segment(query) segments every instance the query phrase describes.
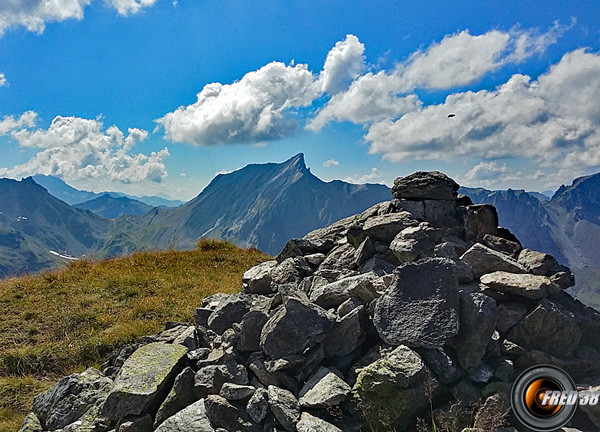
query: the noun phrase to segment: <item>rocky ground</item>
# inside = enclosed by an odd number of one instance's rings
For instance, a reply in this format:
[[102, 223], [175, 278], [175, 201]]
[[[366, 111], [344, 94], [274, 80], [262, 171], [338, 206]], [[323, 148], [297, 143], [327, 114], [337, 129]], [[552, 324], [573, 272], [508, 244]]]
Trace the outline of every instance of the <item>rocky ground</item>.
[[[467, 197], [457, 195], [458, 184], [441, 173], [418, 173], [396, 180], [391, 201], [378, 204], [362, 213], [288, 242], [276, 259], [259, 265], [244, 273], [242, 294], [232, 295], [219, 294], [202, 300], [195, 313], [196, 326], [167, 322], [165, 330], [119, 350], [103, 366], [102, 371], [93, 369], [63, 378], [54, 388], [37, 396], [20, 432], [63, 431], [173, 432], [194, 431], [403, 431], [448, 430], [513, 431], [508, 399], [511, 383], [524, 368], [541, 363], [554, 364], [566, 370], [580, 386], [600, 385], [600, 314], [576, 301], [562, 290], [574, 284], [571, 272], [549, 255], [525, 249], [509, 231], [500, 227], [494, 206], [472, 204]], [[600, 410], [592, 407], [578, 411], [569, 430], [600, 431]]]

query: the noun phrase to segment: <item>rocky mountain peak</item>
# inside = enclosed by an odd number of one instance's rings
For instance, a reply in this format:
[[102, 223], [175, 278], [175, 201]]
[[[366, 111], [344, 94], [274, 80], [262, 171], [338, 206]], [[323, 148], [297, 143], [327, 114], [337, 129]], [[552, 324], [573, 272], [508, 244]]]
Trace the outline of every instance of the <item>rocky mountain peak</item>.
[[[574, 283], [571, 272], [548, 254], [525, 249], [509, 231], [500, 227], [493, 205], [473, 205], [468, 198], [456, 195], [457, 184], [439, 173], [420, 173], [400, 179], [394, 198], [299, 238], [290, 239], [275, 259], [258, 264], [243, 275], [241, 294], [219, 294], [203, 299], [194, 312], [195, 325], [169, 322], [159, 334], [141, 337], [137, 344], [125, 346], [108, 359], [100, 371], [93, 369], [64, 378], [54, 388], [37, 396], [20, 432], [52, 430], [127, 430], [182, 431], [191, 429], [206, 431], [273, 431], [412, 430], [434, 419], [438, 428], [460, 430], [467, 427], [496, 431], [508, 421], [511, 382], [525, 369], [541, 363], [555, 365], [567, 371], [579, 385], [600, 385], [600, 314], [576, 302], [563, 290]], [[594, 412], [580, 410], [570, 425], [594, 431], [600, 426]], [[76, 405], [77, 412], [64, 409]]]

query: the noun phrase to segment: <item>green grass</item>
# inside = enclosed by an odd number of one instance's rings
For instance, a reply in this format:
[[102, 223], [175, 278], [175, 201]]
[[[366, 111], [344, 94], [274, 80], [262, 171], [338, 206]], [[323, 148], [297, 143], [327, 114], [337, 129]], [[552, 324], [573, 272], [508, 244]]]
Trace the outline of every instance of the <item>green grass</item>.
[[179, 321], [193, 323], [193, 311], [204, 297], [218, 292], [233, 293], [240, 291], [243, 271], [270, 258], [254, 249], [241, 249], [228, 243], [216, 241], [201, 241], [193, 251], [143, 252], [120, 258], [100, 261], [76, 261], [61, 269], [37, 275], [0, 280], [0, 402], [0, 432], [17, 431], [24, 416], [29, 410], [34, 396], [50, 387], [64, 375], [82, 371], [91, 366], [99, 366], [115, 348], [135, 341], [139, 336], [155, 333], [163, 328], [165, 321]]

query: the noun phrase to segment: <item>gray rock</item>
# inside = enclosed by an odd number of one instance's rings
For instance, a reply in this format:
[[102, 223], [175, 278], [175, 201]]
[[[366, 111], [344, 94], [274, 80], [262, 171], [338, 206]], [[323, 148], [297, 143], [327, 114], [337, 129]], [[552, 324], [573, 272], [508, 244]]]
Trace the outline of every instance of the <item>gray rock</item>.
[[540, 275], [544, 276], [549, 274], [551, 270], [559, 265], [555, 258], [549, 254], [535, 251], [528, 249], [523, 249], [518, 256], [518, 262], [526, 268], [531, 273], [535, 275]]
[[470, 265], [474, 272], [474, 276], [478, 278], [485, 274], [499, 271], [503, 271], [513, 273], [523, 274], [527, 273], [527, 269], [506, 255], [489, 248], [477, 242], [459, 258]]
[[268, 371], [265, 366], [262, 360], [258, 359], [250, 362], [249, 368], [255, 375], [258, 379], [262, 385], [268, 386], [271, 385], [280, 386], [281, 384], [279, 378], [273, 373]]
[[478, 205], [470, 205], [462, 208], [462, 216], [465, 234], [466, 239], [473, 241], [481, 242], [486, 234], [497, 235], [498, 233], [498, 218], [496, 210], [494, 206], [486, 204], [480, 204]]
[[456, 199], [433, 199], [435, 200], [429, 199], [423, 201], [425, 209], [425, 221], [435, 221], [442, 218], [448, 217], [455, 218], [456, 214]]
[[398, 260], [401, 263], [413, 261], [417, 256], [426, 251], [434, 250], [435, 244], [431, 239], [424, 231], [423, 227], [419, 226], [415, 227], [410, 227], [406, 228], [396, 235], [389, 247], [392, 252]]
[[251, 431], [258, 431], [260, 429], [254, 425], [245, 410], [240, 409], [230, 403], [225, 399], [220, 396], [214, 395], [208, 395], [205, 400], [206, 415], [210, 420], [211, 424], [214, 426], [226, 429], [228, 431], [238, 431], [242, 432]]
[[376, 252], [373, 244], [370, 238], [366, 237], [362, 243], [357, 247], [355, 254], [355, 264], [357, 267], [361, 265], [373, 256]]
[[474, 278], [474, 273], [472, 268], [465, 262], [460, 260], [456, 249], [455, 245], [449, 242], [444, 242], [435, 246], [434, 251], [434, 257], [442, 258], [446, 258], [450, 259], [456, 263], [457, 267], [457, 275], [459, 284], [467, 284], [473, 282]]
[[482, 283], [493, 289], [504, 293], [513, 294], [523, 297], [533, 299], [540, 299], [556, 293], [560, 291], [560, 287], [551, 281], [549, 277], [529, 274], [518, 274], [501, 271], [497, 271], [483, 275], [480, 279]]
[[245, 314], [240, 324], [241, 326], [237, 348], [241, 351], [258, 351], [260, 348], [260, 337], [262, 329], [268, 320], [268, 315], [261, 311], [255, 310]]
[[522, 249], [522, 247], [519, 243], [505, 239], [496, 235], [488, 234], [483, 235], [483, 244], [490, 248], [502, 253], [506, 254], [514, 258], [518, 257], [518, 256]]
[[473, 405], [473, 404], [479, 400], [481, 396], [481, 392], [473, 383], [466, 379], [463, 379], [450, 389], [450, 392], [455, 399], [469, 406]]
[[299, 402], [301, 407], [306, 408], [325, 408], [339, 405], [351, 391], [351, 387], [347, 384], [337, 375], [329, 369], [321, 366], [310, 379], [305, 384], [300, 391], [299, 396]]
[[[80, 374], [74, 374], [63, 378], [52, 388], [36, 396], [33, 401], [32, 412], [39, 421], [44, 430], [55, 430], [63, 428], [85, 416], [95, 412], [103, 404], [111, 389], [113, 382], [96, 369], [90, 368]], [[30, 426], [35, 426], [34, 418], [31, 418]]]
[[337, 320], [331, 331], [326, 337], [324, 341], [324, 352], [325, 358], [336, 356], [341, 357], [350, 353], [360, 346], [363, 341], [365, 335], [361, 327], [360, 315], [365, 306], [360, 306]]
[[304, 363], [305, 359], [304, 355], [293, 355], [287, 357], [274, 360], [268, 360], [264, 362], [265, 367], [268, 371], [272, 373], [277, 371], [289, 369], [294, 368]]
[[427, 369], [420, 357], [416, 353], [406, 346], [399, 346], [387, 355], [360, 370], [355, 384], [352, 391], [353, 399], [366, 418], [369, 423], [379, 427], [396, 423], [408, 422], [428, 407], [428, 401], [425, 392]]
[[469, 373], [474, 373], [481, 363], [488, 344], [495, 329], [497, 317], [496, 312], [497, 310], [496, 303], [492, 298], [480, 293], [471, 293], [461, 292], [460, 297], [460, 330], [457, 336], [450, 341], [449, 345], [455, 348], [457, 353], [459, 362], [462, 368]]
[[18, 432], [43, 432], [43, 428], [39, 420], [35, 414], [31, 412], [25, 417], [21, 426]]
[[[584, 412], [585, 412], [591, 421], [596, 427], [600, 428], [600, 406], [597, 404], [594, 405], [588, 404], [585, 405], [579, 404], [579, 408]], [[588, 387], [583, 390], [589, 392], [593, 391], [596, 392], [600, 392], [600, 385], [595, 387]]]
[[273, 292], [271, 285], [272, 278], [271, 276], [271, 272], [277, 265], [277, 261], [272, 260], [264, 262], [253, 267], [245, 272], [242, 278], [242, 286], [244, 291], [248, 293], [267, 294]]
[[334, 248], [326, 257], [319, 267], [319, 269], [338, 270], [353, 269], [355, 265], [355, 255], [356, 249], [351, 244], [346, 243]]
[[185, 330], [174, 339], [172, 343], [175, 344], [179, 344], [184, 346], [190, 350], [194, 350], [200, 347], [198, 339], [196, 335], [196, 328], [193, 326], [188, 326]]
[[322, 253], [313, 253], [315, 254], [311, 254], [304, 256], [305, 261], [311, 266], [317, 267], [321, 265], [326, 258], [326, 255]]
[[514, 363], [509, 359], [505, 358], [504, 360], [503, 358], [494, 371], [494, 378], [495, 378], [501, 381], [508, 382], [512, 382], [514, 374]]
[[405, 211], [411, 214], [413, 218], [423, 220], [425, 219], [425, 205], [423, 201], [408, 200], [402, 199], [395, 199], [391, 201], [395, 212], [400, 212]]
[[342, 430], [332, 424], [325, 421], [306, 412], [303, 412], [297, 427], [298, 432], [342, 432]]
[[352, 296], [345, 301], [338, 307], [336, 311], [338, 316], [342, 318], [346, 315], [351, 312], [355, 309], [360, 306], [365, 305], [364, 301], [358, 297]]
[[431, 348], [440, 347], [450, 338], [458, 333], [459, 322], [458, 315], [458, 293], [456, 275], [456, 266], [451, 260], [440, 258], [422, 260], [416, 263], [407, 263], [397, 268], [393, 273], [394, 277], [390, 286], [383, 296], [378, 299], [375, 308], [373, 322], [381, 338], [388, 344], [397, 345], [405, 344], [409, 346]]
[[367, 219], [363, 227], [364, 234], [374, 241], [380, 241], [384, 243], [389, 244], [399, 232], [408, 227], [418, 225], [418, 223], [409, 212], [401, 212], [375, 216]]
[[[301, 354], [304, 349], [321, 341], [325, 337], [325, 333], [331, 329], [332, 322], [326, 311], [318, 306], [293, 298], [289, 297], [285, 299], [283, 307], [272, 316], [262, 329], [260, 346], [267, 355], [274, 359], [296, 354]], [[300, 334], [297, 329], [303, 329]]]
[[172, 416], [192, 403], [197, 399], [194, 396], [194, 383], [195, 373], [190, 367], [186, 367], [176, 378], [172, 388], [166, 398], [160, 406], [156, 414], [154, 424], [155, 428], [168, 418]]
[[356, 216], [349, 216], [330, 225], [324, 228], [317, 229], [306, 234], [302, 239], [315, 240], [331, 240], [335, 242], [345, 237], [348, 227], [356, 221]]
[[488, 364], [484, 363], [480, 363], [479, 365], [468, 377], [469, 380], [476, 383], [486, 383], [494, 376], [494, 371]]
[[232, 295], [220, 304], [210, 316], [208, 320], [208, 328], [218, 334], [221, 334], [235, 323], [239, 323], [245, 314], [249, 312], [251, 303], [248, 297], [244, 295]]
[[554, 302], [544, 299], [539, 304], [536, 308], [509, 331], [507, 338], [528, 350], [539, 350], [544, 351], [552, 355], [565, 358], [569, 356], [578, 344], [582, 336], [573, 314]]
[[210, 394], [218, 394], [224, 383], [228, 382], [243, 385], [248, 384], [248, 374], [246, 368], [232, 360], [224, 364], [207, 366], [199, 370], [196, 374], [194, 384], [194, 392], [197, 398], [203, 398]]
[[268, 387], [268, 402], [271, 410], [275, 417], [284, 428], [288, 431], [296, 431], [296, 425], [300, 419], [300, 406], [298, 401], [290, 391], [272, 385]]
[[449, 353], [447, 349], [441, 348], [435, 348], [433, 349], [424, 349], [420, 350], [420, 354], [427, 365], [435, 374], [440, 381], [445, 384], [449, 384], [456, 381], [461, 378], [463, 374], [458, 365], [458, 361]]
[[277, 262], [282, 263], [285, 259], [310, 254], [320, 253], [325, 254], [329, 253], [334, 246], [333, 241], [320, 239], [291, 239], [285, 245], [280, 253], [276, 258]]
[[379, 276], [392, 273], [397, 266], [384, 259], [377, 255], [368, 260], [358, 268], [360, 273], [366, 273], [373, 272]]
[[219, 395], [224, 398], [228, 400], [242, 400], [247, 399], [251, 397], [255, 391], [255, 387], [248, 385], [242, 385], [230, 383], [225, 382], [221, 388]]
[[380, 296], [373, 283], [377, 276], [373, 273], [367, 273], [341, 279], [334, 282], [311, 289], [310, 296], [311, 301], [324, 308], [336, 308], [352, 296], [358, 297], [367, 303]]
[[498, 317], [496, 327], [500, 332], [505, 333], [511, 328], [515, 325], [526, 315], [527, 311], [527, 307], [519, 303], [502, 303], [498, 308]]
[[212, 426], [207, 415], [203, 398], [181, 410], [174, 415], [168, 418], [158, 426], [155, 432], [188, 432], [192, 431], [197, 432], [214, 432], [215, 430]]
[[393, 199], [422, 200], [426, 199], [435, 200], [449, 200], [456, 199], [459, 186], [456, 182], [441, 172], [435, 171], [425, 172], [419, 171], [405, 177], [397, 177], [391, 191]]
[[267, 415], [269, 409], [269, 405], [267, 397], [268, 393], [266, 389], [261, 388], [257, 388], [254, 393], [249, 400], [246, 407], [246, 411], [251, 418], [255, 423], [259, 423], [263, 421]]
[[102, 416], [110, 420], [118, 420], [130, 415], [140, 415], [153, 407], [157, 408], [160, 403], [159, 397], [168, 387], [179, 371], [179, 367], [187, 352], [186, 347], [179, 345], [171, 345], [160, 343], [152, 343], [140, 348], [131, 355], [124, 364], [102, 409]]
[[147, 414], [139, 416], [131, 417], [126, 418], [118, 427], [118, 432], [152, 432], [154, 428], [153, 427], [153, 420], [151, 414]]

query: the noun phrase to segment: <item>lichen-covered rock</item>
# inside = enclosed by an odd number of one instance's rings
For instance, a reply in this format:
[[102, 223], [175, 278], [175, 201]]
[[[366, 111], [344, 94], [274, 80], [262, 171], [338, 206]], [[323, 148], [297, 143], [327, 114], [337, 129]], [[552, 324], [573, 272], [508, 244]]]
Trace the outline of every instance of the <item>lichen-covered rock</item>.
[[80, 374], [74, 374], [61, 379], [55, 386], [43, 393], [36, 396], [33, 402], [32, 411], [38, 419], [44, 430], [54, 430], [61, 429], [74, 422], [84, 417], [90, 418], [97, 413], [107, 397], [113, 385], [112, 380], [106, 377], [99, 371], [92, 367]]
[[268, 387], [268, 402], [271, 410], [275, 417], [284, 428], [288, 431], [296, 431], [296, 425], [300, 418], [300, 406], [295, 396], [289, 391], [272, 385]]
[[210, 422], [206, 412], [204, 398], [188, 406], [174, 415], [166, 419], [154, 432], [188, 432], [192, 431], [197, 432], [214, 432], [215, 430]]
[[335, 406], [341, 403], [351, 391], [351, 387], [346, 383], [339, 376], [329, 369], [325, 367], [320, 367], [316, 372], [305, 384], [300, 391], [299, 396], [299, 402], [301, 407], [306, 408], [325, 408]]
[[194, 383], [195, 373], [190, 367], [186, 367], [180, 374], [176, 376], [173, 386], [171, 390], [161, 405], [155, 417], [154, 426], [156, 428], [165, 420], [192, 403], [196, 400], [194, 393]]
[[475, 277], [478, 278], [485, 274], [500, 271], [512, 273], [523, 274], [527, 273], [527, 269], [517, 262], [508, 256], [487, 247], [477, 242], [459, 258], [470, 265], [474, 272]]
[[43, 428], [40, 421], [34, 413], [29, 413], [24, 419], [21, 427], [18, 432], [42, 432]]
[[448, 339], [457, 334], [459, 329], [458, 306], [458, 293], [456, 273], [456, 265], [451, 260], [442, 258], [428, 258], [415, 263], [407, 263], [397, 268], [393, 274], [393, 279], [389, 288], [376, 302], [373, 322], [381, 338], [388, 344], [430, 348], [441, 347]]
[[297, 432], [342, 432], [342, 430], [328, 422], [312, 415], [307, 412], [303, 412], [301, 416], [300, 420], [297, 425]]
[[496, 271], [481, 276], [480, 281], [487, 286], [497, 291], [509, 294], [513, 294], [530, 299], [542, 299], [549, 295], [558, 293], [561, 288], [549, 279], [549, 277], [529, 274], [518, 274], [501, 271]]
[[100, 414], [110, 420], [119, 420], [129, 415], [140, 415], [153, 407], [157, 408], [161, 401], [160, 396], [168, 387], [179, 370], [180, 365], [187, 352], [186, 346], [158, 343], [152, 343], [138, 349], [124, 364], [104, 405]]
[[356, 407], [363, 415], [369, 423], [377, 425], [391, 425], [397, 422], [408, 421], [428, 407], [428, 400], [425, 394], [426, 366], [416, 352], [405, 346], [399, 346], [389, 354], [362, 369], [358, 375], [356, 383], [352, 391]]

